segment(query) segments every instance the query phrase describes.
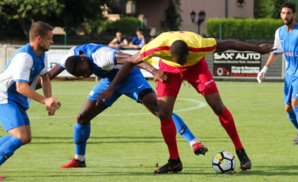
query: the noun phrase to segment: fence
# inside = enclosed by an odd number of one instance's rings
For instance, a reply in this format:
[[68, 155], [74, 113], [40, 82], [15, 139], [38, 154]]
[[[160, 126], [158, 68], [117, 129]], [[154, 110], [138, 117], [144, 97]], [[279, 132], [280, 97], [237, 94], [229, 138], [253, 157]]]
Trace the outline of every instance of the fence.
[[[284, 79], [285, 71], [285, 61], [283, 56], [280, 56], [278, 60], [271, 66], [266, 75], [266, 80], [280, 81]], [[50, 50], [47, 52], [49, 63], [48, 65], [49, 69], [55, 66], [59, 61], [68, 51], [72, 46], [68, 45], [69, 46], [60, 46], [54, 45], [56, 46], [51, 46]], [[17, 49], [21, 47], [21, 45], [0, 45], [0, 70], [2, 70], [13, 54]], [[214, 72], [214, 61], [213, 54], [211, 54], [205, 57], [205, 58], [208, 64], [209, 69], [214, 76], [215, 79], [220, 80], [254, 80], [257, 78], [253, 77], [243, 77], [221, 76], [217, 76], [213, 74]], [[260, 68], [264, 66], [268, 58], [269, 54], [266, 54], [261, 56], [261, 63]], [[134, 54], [139, 50], [126, 49], [122, 51], [130, 54]], [[151, 74], [143, 70], [142, 71], [143, 75], [147, 78], [152, 78]], [[66, 71], [65, 71], [58, 75], [61, 76], [70, 77], [73, 75], [71, 75]]]

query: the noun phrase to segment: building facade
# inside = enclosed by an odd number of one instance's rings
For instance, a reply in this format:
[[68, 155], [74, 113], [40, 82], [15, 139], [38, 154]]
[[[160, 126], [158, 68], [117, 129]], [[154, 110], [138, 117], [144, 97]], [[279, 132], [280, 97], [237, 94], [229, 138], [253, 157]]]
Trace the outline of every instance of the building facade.
[[[184, 30], [196, 32], [200, 30], [200, 34], [206, 34], [206, 23], [209, 18], [254, 18], [254, 0], [180, 0], [180, 5], [179, 7], [182, 20], [180, 30]], [[140, 0], [126, 0], [126, 6], [123, 6], [125, 14], [133, 15], [140, 18], [138, 19], [143, 22], [146, 27], [151, 29], [152, 34], [156, 33], [157, 34], [168, 30], [165, 26], [166, 15], [165, 12], [169, 5], [171, 0], [152, 0], [148, 1]], [[198, 13], [205, 11], [205, 20], [201, 24], [198, 28]], [[194, 22], [192, 22], [190, 14], [193, 12], [196, 14]], [[122, 0], [120, 0], [114, 0], [118, 2]], [[115, 15], [111, 15], [111, 17], [115, 17]]]

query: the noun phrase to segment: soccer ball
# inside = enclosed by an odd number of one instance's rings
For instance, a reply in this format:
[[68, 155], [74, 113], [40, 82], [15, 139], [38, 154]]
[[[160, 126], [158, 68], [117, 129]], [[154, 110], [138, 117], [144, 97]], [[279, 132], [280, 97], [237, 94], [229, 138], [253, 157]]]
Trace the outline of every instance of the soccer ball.
[[216, 153], [214, 157], [213, 158], [212, 162], [212, 166], [215, 172], [218, 173], [228, 173], [232, 172], [235, 168], [236, 164], [236, 162], [235, 158], [231, 152], [226, 151], [223, 151]]

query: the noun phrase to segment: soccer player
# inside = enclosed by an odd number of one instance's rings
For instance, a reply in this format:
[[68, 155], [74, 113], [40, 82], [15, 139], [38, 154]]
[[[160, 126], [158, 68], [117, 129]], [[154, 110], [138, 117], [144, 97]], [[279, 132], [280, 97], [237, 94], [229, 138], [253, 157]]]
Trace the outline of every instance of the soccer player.
[[[97, 44], [84, 44], [71, 48], [69, 52], [60, 60], [60, 63], [50, 70], [49, 73], [51, 79], [55, 77], [65, 69], [73, 75], [78, 77], [82, 76], [86, 78], [93, 74], [101, 78], [100, 82], [93, 88], [83, 106], [77, 117], [77, 122], [74, 127], [75, 157], [68, 164], [61, 166], [61, 168], [82, 167], [86, 167], [85, 159], [86, 145], [90, 134], [91, 120], [110, 106], [123, 94], [129, 97], [139, 103], [141, 103], [153, 114], [160, 118], [157, 106], [157, 100], [156, 95], [151, 87], [141, 73], [139, 68], [135, 68], [129, 73], [115, 90], [113, 96], [105, 102], [100, 102], [97, 106], [96, 104], [97, 96], [108, 87], [110, 83], [113, 79], [124, 60], [128, 59], [131, 55], [123, 53], [119, 50], [108, 46]], [[172, 117], [175, 123], [177, 130], [191, 145], [195, 154], [197, 155], [206, 153], [209, 150], [197, 140], [179, 116], [173, 113]], [[144, 64], [140, 64], [140, 66], [154, 75], [154, 79], [166, 80], [166, 75], [162, 74], [158, 75], [160, 72], [148, 63]], [[39, 86], [39, 81], [37, 84], [37, 89]]]
[[[295, 21], [296, 13], [294, 3], [287, 2], [281, 5], [281, 11], [280, 15], [285, 25], [284, 25], [276, 30], [275, 37], [274, 45], [277, 49], [272, 53], [270, 55], [265, 65], [257, 76], [257, 80], [261, 83], [265, 80], [265, 76], [268, 69], [278, 58], [280, 54], [284, 54], [287, 62], [286, 74], [285, 75], [284, 96], [285, 110], [287, 113], [290, 120], [298, 132], [298, 122], [297, 124], [298, 118], [298, 49], [297, 51], [298, 45], [298, 26]], [[293, 140], [293, 144], [298, 144], [298, 134]]]
[[99, 96], [97, 102], [102, 99], [104, 101], [111, 96], [113, 90], [121, 79], [132, 69], [135, 64], [146, 61], [150, 62], [153, 56], [161, 58], [159, 62], [159, 70], [168, 74], [171, 82], [166, 82], [158, 81], [157, 92], [160, 118], [163, 118], [161, 124], [161, 129], [170, 154], [170, 158], [167, 164], [154, 171], [154, 173], [168, 173], [169, 171], [178, 172], [182, 170], [182, 164], [179, 157], [175, 135], [175, 129], [171, 116], [173, 109], [181, 84], [184, 80], [188, 81], [195, 89], [205, 97], [205, 99], [214, 112], [219, 118], [220, 122], [230, 137], [234, 144], [241, 165], [241, 169], [246, 170], [251, 168], [251, 162], [245, 151], [239, 138], [233, 118], [231, 114], [222, 101], [215, 83], [206, 63], [204, 56], [210, 54], [215, 51], [219, 52], [231, 49], [242, 51], [246, 50], [255, 51], [261, 53], [267, 53], [273, 50], [272, 45], [264, 44], [258, 46], [249, 44], [243, 42], [227, 40], [216, 40], [212, 38], [204, 38], [197, 34], [185, 31], [179, 31], [175, 32], [167, 32], [163, 33], [143, 47], [141, 51], [132, 56], [117, 74], [107, 90], [103, 92]]
[[[48, 50], [51, 44], [53, 44], [53, 28], [49, 25], [42, 22], [37, 22], [32, 24], [29, 33], [29, 43], [17, 50], [7, 64], [0, 75], [0, 123], [8, 134], [0, 138], [0, 165], [2, 165], [8, 158], [12, 156], [19, 147], [30, 142], [32, 137], [31, 134], [30, 121], [26, 111], [29, 107], [30, 100], [32, 99], [45, 105], [49, 116], [54, 115], [56, 110], [60, 108], [61, 105], [59, 101], [52, 97], [51, 84], [50, 80], [47, 74], [47, 59], [44, 52]], [[34, 90], [36, 81], [36, 80], [40, 75], [44, 96], [41, 95]]]

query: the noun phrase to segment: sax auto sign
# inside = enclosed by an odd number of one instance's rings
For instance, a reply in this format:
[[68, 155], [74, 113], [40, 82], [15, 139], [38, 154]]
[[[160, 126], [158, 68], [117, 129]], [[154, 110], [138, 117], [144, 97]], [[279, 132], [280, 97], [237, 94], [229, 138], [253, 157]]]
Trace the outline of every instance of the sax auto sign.
[[247, 52], [225, 51], [227, 52], [214, 53], [213, 56], [213, 75], [216, 76], [223, 77], [221, 76], [236, 77], [256, 77], [259, 72], [261, 68], [261, 55], [260, 53], [252, 52]]

